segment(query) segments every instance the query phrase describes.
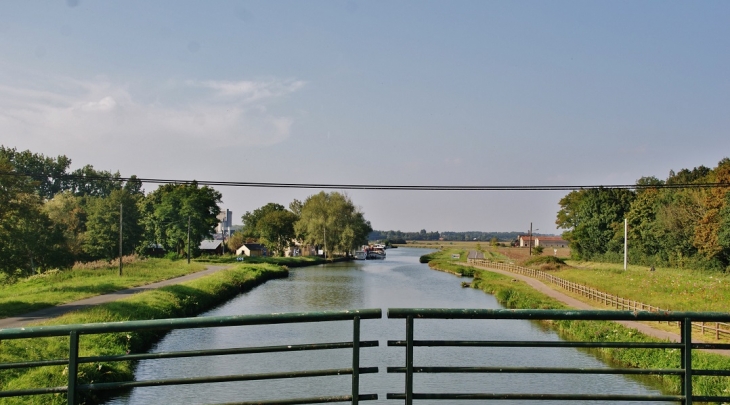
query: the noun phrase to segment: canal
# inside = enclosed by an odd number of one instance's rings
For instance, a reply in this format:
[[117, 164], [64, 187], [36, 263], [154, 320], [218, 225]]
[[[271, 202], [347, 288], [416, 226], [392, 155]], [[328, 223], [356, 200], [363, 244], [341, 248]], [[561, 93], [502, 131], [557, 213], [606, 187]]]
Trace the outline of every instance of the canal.
[[[386, 260], [342, 263], [292, 270], [289, 278], [270, 281], [202, 315], [209, 316], [350, 309], [399, 307], [428, 308], [501, 308], [494, 297], [475, 289], [461, 288], [459, 279], [452, 275], [432, 270], [417, 260], [427, 250], [401, 248], [388, 250]], [[350, 391], [350, 375], [277, 381], [222, 383], [198, 385], [139, 388], [111, 400], [107, 404], [201, 404], [346, 394]], [[478, 392], [655, 394], [659, 391], [627, 377], [613, 375], [600, 376], [515, 374], [509, 375], [477, 374], [450, 374], [432, 375], [416, 374], [414, 386], [415, 392]], [[263, 354], [141, 361], [136, 373], [137, 380], [349, 367], [352, 353], [346, 349], [329, 351]], [[351, 322], [299, 324], [172, 331], [152, 351], [171, 351], [269, 345], [346, 341], [352, 338]], [[416, 366], [495, 366], [516, 367], [535, 366], [596, 368], [607, 366], [590, 354], [580, 350], [564, 348], [535, 349], [529, 348], [415, 348]], [[405, 338], [405, 320], [363, 320], [362, 340], [380, 340], [380, 347], [362, 349], [361, 366], [380, 366], [380, 373], [361, 376], [361, 394], [377, 393], [381, 399], [362, 403], [381, 404], [402, 402], [384, 399], [387, 392], [404, 392], [404, 374], [386, 374], [386, 366], [403, 366], [406, 350], [401, 347], [387, 347], [387, 340]], [[504, 340], [560, 340], [557, 334], [534, 322], [511, 320], [416, 320], [415, 339]], [[446, 404], [452, 401], [418, 401], [418, 403]], [[520, 401], [492, 401], [496, 404], [516, 404]], [[542, 404], [559, 402], [536, 401]]]

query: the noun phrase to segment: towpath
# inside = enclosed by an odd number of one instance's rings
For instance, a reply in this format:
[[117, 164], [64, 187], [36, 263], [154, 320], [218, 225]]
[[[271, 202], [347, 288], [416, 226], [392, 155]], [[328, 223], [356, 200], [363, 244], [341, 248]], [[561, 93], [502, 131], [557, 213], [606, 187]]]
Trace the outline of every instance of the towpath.
[[20, 327], [27, 325], [28, 323], [41, 321], [60, 316], [66, 313], [125, 298], [137, 293], [151, 290], [200, 278], [211, 274], [226, 268], [228, 266], [208, 266], [205, 270], [183, 276], [128, 289], [122, 290], [107, 294], [95, 296], [81, 300], [55, 306], [17, 316], [0, 319], [0, 329]]
[[[505, 275], [524, 282], [536, 290], [548, 296], [569, 306], [577, 309], [592, 310], [600, 309], [563, 293], [552, 288], [538, 280], [524, 275], [502, 270], [479, 266], [471, 264], [470, 266], [484, 270]], [[679, 334], [657, 329], [643, 323], [631, 321], [615, 321], [624, 326], [637, 330], [646, 335], [675, 342], [680, 342], [681, 338]], [[730, 350], [702, 350], [705, 351], [723, 355], [730, 356]], [[700, 343], [703, 341], [693, 336], [693, 342]]]

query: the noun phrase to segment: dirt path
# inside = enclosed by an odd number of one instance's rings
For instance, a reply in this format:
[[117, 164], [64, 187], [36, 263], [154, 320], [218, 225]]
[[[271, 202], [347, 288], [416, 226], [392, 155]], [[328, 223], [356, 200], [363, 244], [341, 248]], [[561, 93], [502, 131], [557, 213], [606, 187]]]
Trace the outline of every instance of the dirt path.
[[0, 329], [9, 328], [22, 327], [29, 323], [46, 320], [52, 318], [74, 311], [97, 305], [114, 301], [125, 298], [137, 293], [184, 282], [200, 278], [212, 274], [225, 268], [228, 266], [208, 266], [205, 270], [183, 276], [128, 289], [122, 290], [108, 294], [100, 295], [32, 312], [17, 316], [0, 319]]
[[[555, 290], [538, 280], [527, 276], [507, 271], [469, 264], [470, 266], [484, 270], [508, 276], [524, 282], [536, 290], [550, 297], [576, 309], [594, 310], [602, 308], [595, 307]], [[661, 339], [665, 339], [674, 342], [680, 342], [681, 338], [679, 334], [657, 329], [643, 323], [631, 321], [615, 321], [618, 323], [629, 328], [637, 330], [646, 335]], [[730, 356], [730, 350], [704, 350], [702, 351], [729, 356]], [[705, 343], [705, 342], [693, 336], [693, 343]]]

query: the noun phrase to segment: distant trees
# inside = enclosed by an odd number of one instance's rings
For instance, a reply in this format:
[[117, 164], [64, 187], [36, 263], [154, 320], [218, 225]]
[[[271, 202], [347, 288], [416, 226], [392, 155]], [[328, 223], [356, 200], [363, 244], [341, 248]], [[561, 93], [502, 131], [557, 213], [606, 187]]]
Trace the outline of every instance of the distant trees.
[[[701, 165], [691, 170], [683, 169], [676, 173], [672, 171], [666, 180], [660, 180], [654, 177], [643, 177], [637, 181], [637, 191], [609, 189], [597, 189], [573, 191], [561, 199], [556, 224], [565, 231], [562, 236], [570, 242], [573, 254], [582, 259], [621, 260], [623, 245], [623, 218], [628, 220], [629, 257], [632, 263], [727, 270], [730, 266], [730, 160], [723, 159], [714, 170]], [[654, 188], [650, 186], [717, 183], [728, 185], [708, 188]]]
[[282, 255], [287, 248], [296, 240], [325, 249], [328, 255], [332, 252], [348, 254], [354, 249], [367, 242], [367, 236], [372, 230], [369, 222], [364, 218], [364, 214], [356, 207], [348, 196], [337, 192], [327, 193], [321, 192], [307, 198], [304, 202], [294, 200], [289, 206], [289, 210], [280, 204], [269, 203], [251, 212], [247, 212], [242, 216], [243, 228], [240, 233], [240, 238], [255, 238], [277, 254]]

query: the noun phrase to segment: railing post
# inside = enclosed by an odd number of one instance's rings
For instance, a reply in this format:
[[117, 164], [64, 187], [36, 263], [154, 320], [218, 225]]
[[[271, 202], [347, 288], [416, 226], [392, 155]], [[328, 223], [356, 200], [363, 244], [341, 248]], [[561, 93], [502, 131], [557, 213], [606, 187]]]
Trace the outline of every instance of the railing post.
[[78, 367], [78, 359], [79, 339], [77, 331], [70, 331], [69, 347], [70, 347], [69, 353], [68, 376], [67, 405], [75, 405]]
[[692, 332], [692, 324], [690, 318], [685, 318], [681, 323], [681, 342], [684, 345], [681, 351], [681, 366], [684, 370], [682, 385], [682, 394], [686, 397], [685, 402], [686, 405], [692, 405], [692, 340], [691, 336]]
[[356, 315], [353, 319], [353, 348], [352, 367], [353, 371], [352, 376], [352, 404], [357, 405], [359, 401], [359, 386], [360, 350], [360, 317]]
[[406, 388], [405, 386], [406, 396], [405, 405], [412, 405], [413, 401], [413, 374], [414, 330], [414, 319], [412, 315], [406, 317], [406, 339], [407, 343], [406, 350]]

